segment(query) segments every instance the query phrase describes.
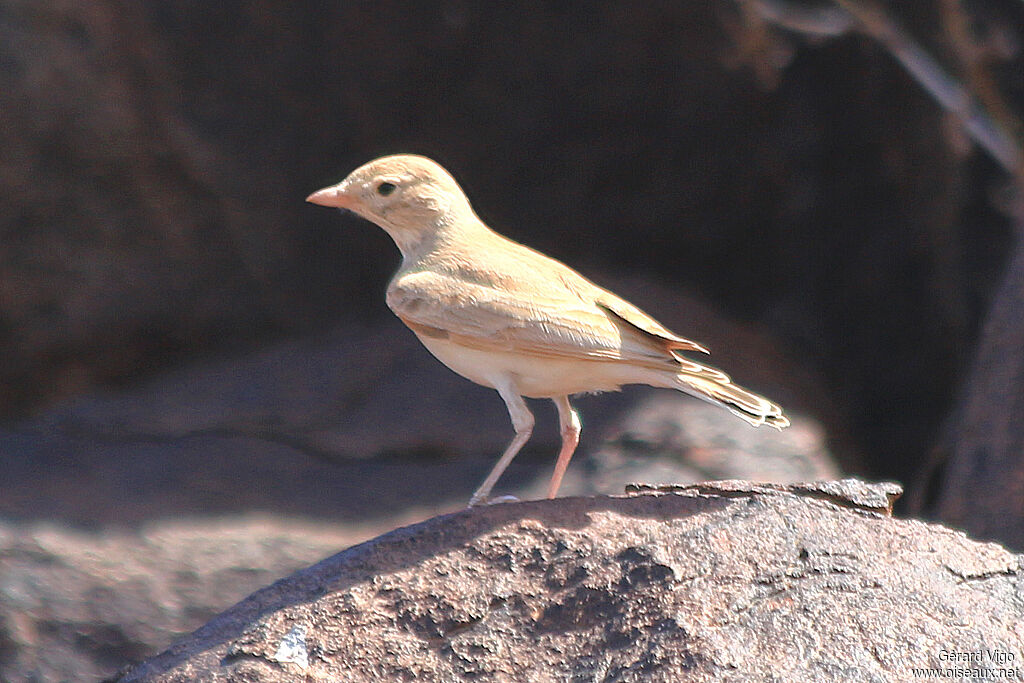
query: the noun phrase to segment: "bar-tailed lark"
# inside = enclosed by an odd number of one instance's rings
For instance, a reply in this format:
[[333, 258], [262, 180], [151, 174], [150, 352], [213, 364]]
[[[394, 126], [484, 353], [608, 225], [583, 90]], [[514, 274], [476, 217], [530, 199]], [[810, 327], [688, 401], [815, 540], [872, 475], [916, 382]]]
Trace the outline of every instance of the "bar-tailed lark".
[[562, 443], [547, 493], [554, 498], [579, 440], [581, 423], [568, 398], [575, 393], [613, 391], [629, 383], [674, 389], [722, 406], [753, 426], [768, 425], [781, 429], [790, 423], [778, 405], [731, 382], [725, 373], [681, 355], [685, 352], [708, 352], [703, 346], [673, 333], [637, 307], [593, 283], [560, 262], [496, 233], [478, 218], [460, 186], [446, 170], [430, 159], [412, 154], [381, 157], [357, 169], [339, 183], [312, 193], [307, 202], [349, 210], [385, 229], [399, 248], [404, 260], [387, 288], [386, 303], [433, 355], [452, 370], [478, 384], [495, 389], [506, 404], [516, 435], [471, 499], [470, 506], [487, 501], [495, 483], [531, 435], [535, 420], [523, 397], [552, 399], [558, 410]]

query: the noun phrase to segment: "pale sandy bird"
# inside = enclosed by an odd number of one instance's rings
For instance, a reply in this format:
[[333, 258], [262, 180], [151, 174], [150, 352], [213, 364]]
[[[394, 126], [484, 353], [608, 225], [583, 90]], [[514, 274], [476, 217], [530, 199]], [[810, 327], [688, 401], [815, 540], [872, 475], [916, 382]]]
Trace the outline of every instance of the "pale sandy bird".
[[616, 390], [628, 383], [675, 389], [720, 405], [752, 425], [784, 428], [790, 423], [778, 405], [732, 383], [725, 373], [680, 355], [688, 351], [708, 352], [701, 345], [676, 335], [635, 306], [595, 284], [562, 263], [494, 232], [478, 218], [460, 186], [442, 166], [422, 156], [398, 155], [379, 158], [359, 168], [341, 182], [309, 195], [307, 202], [350, 210], [386, 230], [401, 251], [403, 262], [387, 288], [386, 303], [436, 358], [455, 372], [479, 384], [496, 389], [506, 404], [516, 433], [497, 463], [470, 500], [470, 506], [487, 500], [496, 481], [532, 434], [534, 419], [522, 397], [553, 399], [559, 414], [562, 443], [547, 493], [554, 498], [579, 440], [580, 422], [568, 399], [572, 394]]

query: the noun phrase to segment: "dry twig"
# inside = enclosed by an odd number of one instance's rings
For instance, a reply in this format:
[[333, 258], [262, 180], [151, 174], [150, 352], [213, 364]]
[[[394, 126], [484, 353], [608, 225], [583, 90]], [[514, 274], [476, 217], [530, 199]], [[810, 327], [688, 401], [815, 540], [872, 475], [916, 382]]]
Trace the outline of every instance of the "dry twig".
[[[794, 4], [788, 0], [738, 0], [763, 19], [789, 30], [817, 37], [835, 37], [855, 29], [879, 42], [931, 97], [960, 122], [972, 140], [996, 160], [1007, 172], [1024, 181], [1024, 154], [1018, 141], [963, 84], [953, 77], [879, 5], [858, 0], [833, 0], [835, 6], [814, 8]], [[998, 112], [1002, 121], [1007, 121], [1009, 107]], [[986, 100], [991, 103], [991, 90], [986, 90]]]

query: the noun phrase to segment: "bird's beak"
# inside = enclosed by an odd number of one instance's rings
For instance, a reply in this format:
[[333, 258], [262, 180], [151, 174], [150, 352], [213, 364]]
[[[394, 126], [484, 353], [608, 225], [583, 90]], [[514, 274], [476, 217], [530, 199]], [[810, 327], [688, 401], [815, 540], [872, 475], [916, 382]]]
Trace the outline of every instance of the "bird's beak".
[[329, 207], [334, 207], [346, 209], [352, 209], [355, 204], [352, 196], [346, 192], [342, 182], [339, 184], [321, 189], [309, 195], [306, 199], [307, 202]]

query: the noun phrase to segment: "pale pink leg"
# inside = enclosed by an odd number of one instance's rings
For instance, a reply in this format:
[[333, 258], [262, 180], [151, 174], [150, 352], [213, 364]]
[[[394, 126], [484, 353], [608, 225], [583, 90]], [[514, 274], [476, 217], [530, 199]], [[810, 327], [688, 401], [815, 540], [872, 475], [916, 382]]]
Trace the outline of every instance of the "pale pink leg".
[[534, 424], [534, 417], [530, 412], [523, 398], [516, 393], [511, 383], [496, 388], [505, 402], [515, 430], [515, 435], [503, 454], [490, 473], [471, 498], [469, 503], [470, 507], [486, 502], [495, 484], [519, 451], [530, 438]]
[[579, 442], [581, 424], [577, 414], [572, 408], [567, 395], [553, 399], [558, 410], [562, 441], [561, 447], [549, 487], [547, 495], [549, 499], [556, 496], [569, 463]]

